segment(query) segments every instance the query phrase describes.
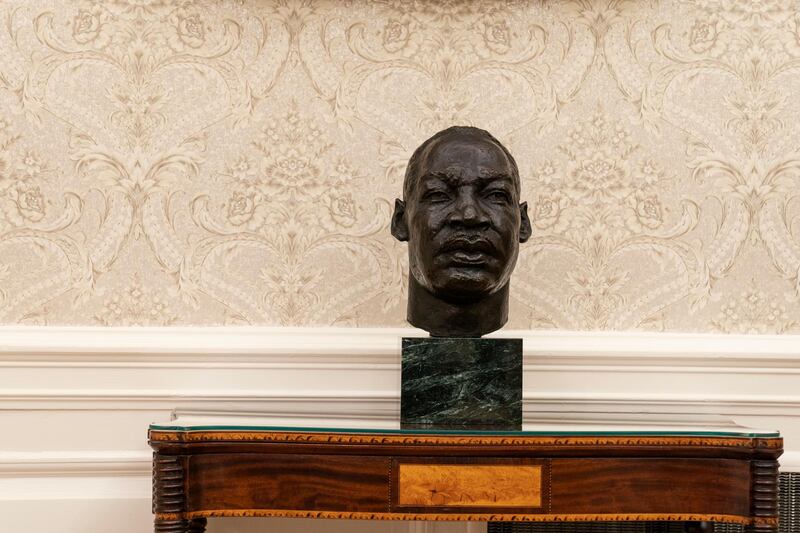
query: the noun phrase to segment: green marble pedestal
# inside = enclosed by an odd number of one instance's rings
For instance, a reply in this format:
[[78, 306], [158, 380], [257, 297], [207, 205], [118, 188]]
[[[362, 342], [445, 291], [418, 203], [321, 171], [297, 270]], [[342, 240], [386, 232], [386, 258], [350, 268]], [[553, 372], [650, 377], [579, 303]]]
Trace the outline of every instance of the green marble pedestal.
[[521, 397], [522, 381], [522, 339], [508, 339], [430, 337], [432, 338], [402, 338], [401, 428], [457, 428], [507, 430], [520, 430], [522, 421]]

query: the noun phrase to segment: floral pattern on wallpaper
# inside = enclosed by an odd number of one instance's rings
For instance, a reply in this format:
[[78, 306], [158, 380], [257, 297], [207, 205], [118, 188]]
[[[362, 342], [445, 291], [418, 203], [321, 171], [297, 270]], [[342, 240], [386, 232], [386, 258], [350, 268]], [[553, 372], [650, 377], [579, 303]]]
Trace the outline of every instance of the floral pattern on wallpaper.
[[113, 325], [237, 324], [378, 326], [403, 324], [407, 270], [406, 249], [387, 232], [393, 199], [401, 193], [404, 165], [416, 145], [436, 131], [453, 124], [469, 124], [489, 129], [516, 154], [535, 232], [523, 249], [512, 283], [511, 327], [780, 333], [800, 330], [800, 199], [796, 194], [800, 170], [800, 2], [794, 0], [573, 0], [557, 2], [510, 0], [78, 0], [59, 2], [13, 0], [0, 5], [0, 315], [2, 323]]

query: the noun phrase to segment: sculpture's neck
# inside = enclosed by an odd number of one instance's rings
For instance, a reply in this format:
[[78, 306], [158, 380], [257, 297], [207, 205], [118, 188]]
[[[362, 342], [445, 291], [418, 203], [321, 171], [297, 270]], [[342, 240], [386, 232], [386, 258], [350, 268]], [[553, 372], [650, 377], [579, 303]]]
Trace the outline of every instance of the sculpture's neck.
[[409, 275], [409, 291], [407, 319], [411, 325], [425, 330], [435, 337], [478, 337], [501, 328], [508, 320], [508, 306], [509, 284], [507, 283], [500, 289], [484, 299], [473, 303], [457, 304], [447, 302], [436, 297], [416, 281], [413, 275]]

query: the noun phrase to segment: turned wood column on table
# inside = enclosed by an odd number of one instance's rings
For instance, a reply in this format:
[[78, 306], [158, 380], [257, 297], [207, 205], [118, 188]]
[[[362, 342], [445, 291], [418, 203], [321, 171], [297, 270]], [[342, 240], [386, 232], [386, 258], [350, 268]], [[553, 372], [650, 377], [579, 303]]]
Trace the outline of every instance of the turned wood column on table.
[[779, 472], [779, 464], [777, 460], [764, 458], [751, 461], [751, 514], [754, 519], [754, 524], [745, 527], [745, 531], [756, 533], [777, 533], [779, 525], [778, 520], [779, 513], [778, 504]]
[[185, 476], [185, 457], [181, 456], [164, 455], [154, 454], [153, 461], [153, 493], [152, 508], [155, 516], [154, 533], [204, 533], [207, 522], [207, 518], [182, 519], [181, 514], [186, 511]]

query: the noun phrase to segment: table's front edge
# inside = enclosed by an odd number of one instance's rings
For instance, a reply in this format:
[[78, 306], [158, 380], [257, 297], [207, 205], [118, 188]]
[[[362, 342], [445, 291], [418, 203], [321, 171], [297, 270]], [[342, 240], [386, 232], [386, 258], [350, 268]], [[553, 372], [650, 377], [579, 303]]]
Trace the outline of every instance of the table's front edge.
[[353, 512], [331, 511], [247, 509], [196, 511], [180, 513], [155, 513], [156, 520], [185, 520], [199, 518], [224, 517], [280, 517], [334, 519], [416, 521], [478, 521], [545, 522], [586, 522], [609, 521], [629, 522], [660, 521], [678, 522], [699, 521], [728, 523], [746, 525], [778, 526], [778, 517], [749, 517], [734, 515], [710, 514], [590, 514], [530, 514], [512, 513], [417, 513], [389, 512]]
[[595, 446], [696, 447], [700, 446], [770, 450], [782, 450], [783, 437], [719, 437], [697, 436], [554, 436], [460, 435], [431, 435], [421, 434], [403, 435], [374, 433], [370, 434], [290, 432], [168, 431], [149, 430], [149, 442], [155, 447], [162, 443], [248, 442], [347, 445], [391, 445], [414, 446], [421, 445], [464, 446], [505, 446], [509, 447], [530, 446], [579, 447]]

